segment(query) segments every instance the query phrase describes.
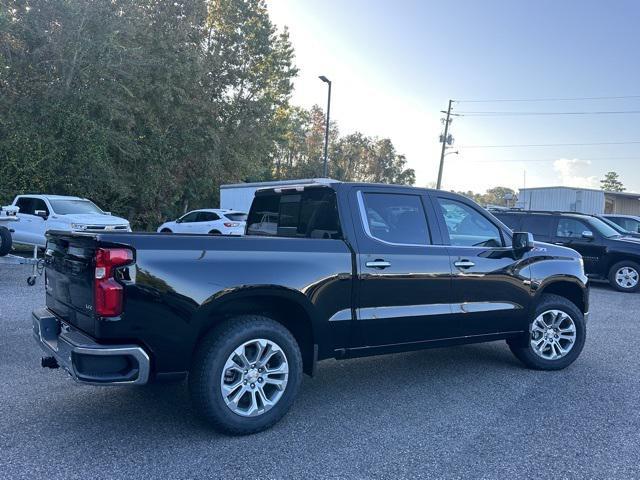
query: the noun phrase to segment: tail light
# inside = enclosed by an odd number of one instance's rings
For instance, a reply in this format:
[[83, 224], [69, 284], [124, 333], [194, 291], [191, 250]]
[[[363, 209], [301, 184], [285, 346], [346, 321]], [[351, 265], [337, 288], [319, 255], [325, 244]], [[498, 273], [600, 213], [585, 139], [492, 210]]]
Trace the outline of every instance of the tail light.
[[116, 268], [133, 262], [133, 253], [131, 250], [122, 248], [102, 248], [97, 250], [95, 260], [95, 275], [94, 286], [95, 308], [96, 314], [105, 317], [113, 317], [121, 314], [123, 305], [123, 287], [114, 279], [114, 273]]
[[227, 222], [223, 224], [225, 225], [224, 226], [228, 228], [233, 227], [237, 227], [241, 224], [237, 223], [233, 223]]

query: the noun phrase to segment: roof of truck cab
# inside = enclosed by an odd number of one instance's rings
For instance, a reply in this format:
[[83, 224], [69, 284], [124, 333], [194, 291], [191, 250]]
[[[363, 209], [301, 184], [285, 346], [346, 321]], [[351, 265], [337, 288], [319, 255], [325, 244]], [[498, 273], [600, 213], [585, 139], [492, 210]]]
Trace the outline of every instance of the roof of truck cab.
[[349, 186], [366, 188], [375, 187], [379, 187], [392, 189], [407, 189], [417, 191], [445, 194], [451, 194], [459, 196], [464, 196], [453, 192], [406, 185], [381, 183], [353, 182], [347, 182], [335, 180], [332, 180], [325, 183], [315, 182], [306, 182], [302, 179], [299, 183], [293, 182], [285, 184], [280, 184], [275, 181], [273, 186], [266, 185], [256, 190], [256, 192], [265, 192], [277, 190], [288, 190], [310, 188], [332, 187], [333, 185], [340, 186]]
[[80, 197], [74, 196], [54, 195], [44, 194], [21, 194], [16, 197], [31, 197], [42, 198], [52, 200], [86, 200], [88, 199]]
[[281, 186], [306, 185], [323, 185], [335, 183], [340, 183], [340, 181], [329, 178], [308, 178], [304, 179], [282, 180], [260, 182], [254, 182], [220, 185], [220, 189], [246, 188], [272, 188]]

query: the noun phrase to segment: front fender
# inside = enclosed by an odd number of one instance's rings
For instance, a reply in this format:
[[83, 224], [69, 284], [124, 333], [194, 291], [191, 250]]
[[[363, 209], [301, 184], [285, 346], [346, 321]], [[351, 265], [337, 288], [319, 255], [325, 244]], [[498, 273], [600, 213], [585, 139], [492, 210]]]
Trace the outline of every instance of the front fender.
[[[571, 295], [575, 303], [584, 305], [585, 313], [588, 309], [588, 278], [585, 273], [583, 263], [579, 254], [571, 249], [549, 245], [543, 245], [538, 250], [539, 254], [532, 257], [530, 262], [531, 288], [533, 297], [532, 308], [534, 310], [540, 296], [553, 285], [554, 294], [561, 290], [560, 286], [565, 285], [567, 290], [567, 295]], [[574, 297], [579, 293], [579, 302]]]

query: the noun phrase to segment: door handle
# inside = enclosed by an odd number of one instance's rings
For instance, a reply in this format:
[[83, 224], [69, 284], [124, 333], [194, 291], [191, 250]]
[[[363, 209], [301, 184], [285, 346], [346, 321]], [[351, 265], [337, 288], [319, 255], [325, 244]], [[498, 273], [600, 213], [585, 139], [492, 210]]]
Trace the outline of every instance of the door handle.
[[391, 266], [391, 263], [387, 261], [380, 259], [375, 259], [377, 260], [366, 262], [366, 267], [371, 268], [383, 269]]
[[471, 261], [467, 260], [459, 260], [454, 263], [454, 266], [458, 268], [465, 269], [475, 266], [475, 263]]

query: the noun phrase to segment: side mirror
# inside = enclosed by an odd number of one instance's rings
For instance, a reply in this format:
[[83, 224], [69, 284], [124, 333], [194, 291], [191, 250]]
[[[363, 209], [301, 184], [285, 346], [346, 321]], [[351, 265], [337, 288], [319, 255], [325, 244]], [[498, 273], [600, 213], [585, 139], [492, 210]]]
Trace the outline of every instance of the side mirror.
[[182, 223], [182, 220], [179, 218], [175, 220], [175, 223]]
[[527, 232], [514, 232], [512, 239], [512, 246], [513, 250], [520, 252], [526, 252], [532, 250], [534, 247], [534, 238], [532, 234]]
[[48, 218], [47, 212], [44, 210], [35, 210], [33, 214], [39, 217], [40, 217], [45, 220]]
[[582, 237], [583, 238], [589, 240], [593, 240], [594, 236], [594, 235], [592, 231], [583, 231], [581, 235]]
[[110, 211], [108, 212], [102, 212], [106, 215], [107, 215], [111, 216], [112, 214]]

